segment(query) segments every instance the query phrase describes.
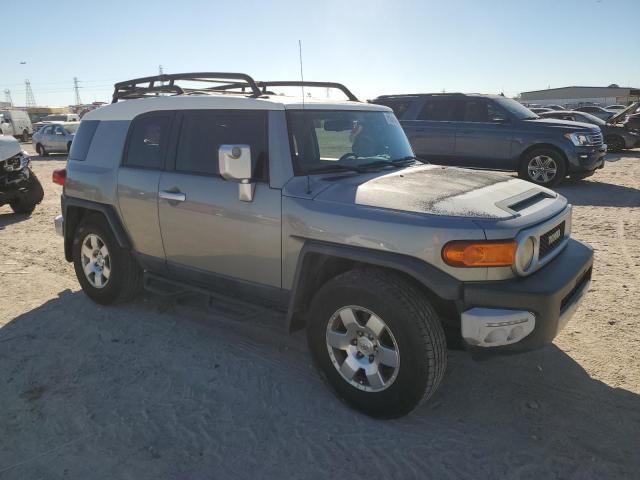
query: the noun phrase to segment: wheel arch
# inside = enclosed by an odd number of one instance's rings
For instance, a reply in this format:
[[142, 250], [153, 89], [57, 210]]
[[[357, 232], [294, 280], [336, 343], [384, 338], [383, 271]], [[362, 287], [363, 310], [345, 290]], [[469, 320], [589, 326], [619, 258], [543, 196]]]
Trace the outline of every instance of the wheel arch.
[[398, 273], [422, 291], [432, 302], [447, 324], [458, 321], [456, 304], [462, 297], [462, 282], [419, 259], [405, 255], [365, 248], [317, 241], [306, 241], [299, 254], [287, 314], [286, 324], [290, 333], [305, 328], [309, 305], [314, 295], [327, 281], [342, 273], [357, 268], [377, 268]]
[[63, 201], [64, 235], [64, 245], [65, 259], [70, 262], [72, 259], [72, 248], [74, 235], [77, 228], [86, 217], [92, 214], [98, 214], [103, 216], [107, 221], [120, 247], [126, 248], [130, 249], [132, 245], [128, 235], [114, 207], [110, 205], [79, 199], [63, 197]]
[[527, 148], [520, 154], [519, 167], [523, 167], [521, 166], [529, 154], [533, 151], [540, 149], [549, 149], [553, 150], [561, 156], [565, 163], [568, 168], [568, 158], [566, 154], [563, 149], [552, 143], [537, 143], [532, 145]]

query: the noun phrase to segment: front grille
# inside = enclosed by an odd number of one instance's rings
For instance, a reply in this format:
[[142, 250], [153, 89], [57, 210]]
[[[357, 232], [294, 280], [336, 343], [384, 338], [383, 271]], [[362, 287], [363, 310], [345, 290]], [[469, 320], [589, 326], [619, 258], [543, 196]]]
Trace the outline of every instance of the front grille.
[[603, 136], [601, 132], [596, 132], [598, 133], [592, 133], [587, 135], [589, 139], [591, 145], [598, 147], [603, 145]]
[[563, 221], [558, 225], [553, 228], [540, 236], [539, 259], [543, 258], [550, 253], [557, 247], [561, 244], [564, 237], [565, 231], [565, 222]]

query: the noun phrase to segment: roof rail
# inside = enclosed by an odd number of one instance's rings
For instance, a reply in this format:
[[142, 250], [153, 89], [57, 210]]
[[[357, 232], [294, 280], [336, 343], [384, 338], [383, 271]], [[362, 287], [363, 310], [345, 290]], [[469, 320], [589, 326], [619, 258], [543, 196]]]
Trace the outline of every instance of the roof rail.
[[336, 89], [344, 93], [350, 101], [354, 101], [358, 102], [359, 100], [346, 86], [340, 83], [334, 82], [308, 81], [258, 81], [257, 84], [262, 89], [262, 93], [264, 94], [268, 93], [268, 87], [279, 86], [315, 87], [320, 87]]
[[[242, 73], [218, 72], [197, 72], [193, 73], [168, 74], [145, 77], [119, 82], [114, 85], [114, 91], [111, 103], [116, 103], [120, 100], [149, 97], [162, 93], [172, 93], [177, 95], [188, 93], [226, 90], [231, 85], [244, 91], [234, 93], [245, 93], [244, 88], [250, 88], [252, 97], [260, 97], [262, 93], [253, 78], [246, 74]], [[185, 88], [175, 84], [176, 80], [196, 81], [207, 83], [219, 83], [223, 86], [199, 88]]]

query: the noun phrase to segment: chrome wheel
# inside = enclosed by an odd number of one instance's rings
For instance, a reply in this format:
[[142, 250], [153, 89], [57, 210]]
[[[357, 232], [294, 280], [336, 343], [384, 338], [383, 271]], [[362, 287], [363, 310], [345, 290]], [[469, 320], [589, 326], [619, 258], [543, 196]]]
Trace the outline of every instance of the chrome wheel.
[[386, 389], [396, 380], [399, 370], [400, 358], [398, 345], [390, 329], [380, 317], [365, 308], [357, 306], [350, 306], [342, 308], [333, 314], [327, 325], [326, 334], [326, 342], [329, 355], [333, 365], [345, 381], [358, 389], [369, 392], [377, 392]]
[[553, 180], [557, 173], [558, 167], [554, 159], [547, 155], [538, 155], [531, 159], [528, 165], [528, 176], [534, 181], [542, 183], [547, 183]]
[[87, 279], [92, 286], [96, 288], [103, 288], [108, 283], [111, 271], [111, 258], [107, 247], [104, 241], [96, 234], [89, 234], [83, 240], [80, 253], [83, 271]]

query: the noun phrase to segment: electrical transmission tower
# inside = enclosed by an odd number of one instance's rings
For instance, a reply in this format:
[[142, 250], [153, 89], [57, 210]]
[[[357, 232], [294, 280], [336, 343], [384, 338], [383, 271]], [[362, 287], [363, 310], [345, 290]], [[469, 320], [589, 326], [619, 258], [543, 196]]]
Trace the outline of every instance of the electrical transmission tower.
[[26, 107], [34, 107], [36, 106], [36, 102], [34, 96], [33, 91], [32, 91], [30, 82], [27, 78], [25, 81], [26, 99]]
[[5, 100], [8, 104], [9, 108], [13, 106], [12, 96], [11, 98], [11, 92], [9, 89], [5, 89], [4, 92], [5, 96]]
[[79, 83], [77, 77], [75, 77], [73, 78], [74, 82], [75, 100], [75, 105], [80, 105], [82, 104], [79, 92]]

